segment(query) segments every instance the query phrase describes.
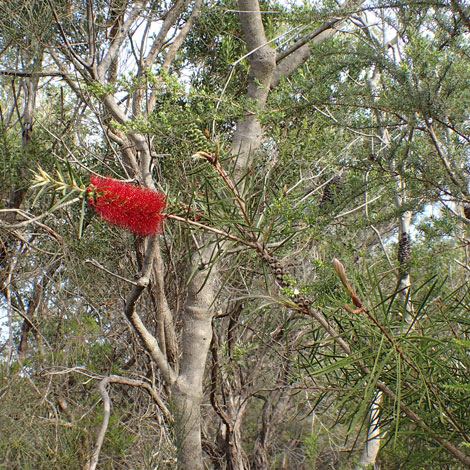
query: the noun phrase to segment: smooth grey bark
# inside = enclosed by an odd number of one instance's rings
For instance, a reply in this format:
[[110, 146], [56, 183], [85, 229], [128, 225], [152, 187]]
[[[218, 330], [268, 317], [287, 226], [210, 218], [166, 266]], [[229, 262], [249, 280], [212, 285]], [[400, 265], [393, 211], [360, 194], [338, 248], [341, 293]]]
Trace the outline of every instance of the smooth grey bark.
[[345, 13], [337, 17], [331, 19], [295, 43], [276, 57], [277, 68], [271, 83], [271, 88], [277, 86], [282, 78], [288, 77], [301, 67], [311, 56], [312, 52], [311, 48], [311, 44], [319, 44], [331, 37], [336, 33], [341, 25], [346, 21], [349, 16], [363, 4], [365, 0], [346, 0], [340, 9]]
[[380, 418], [380, 408], [383, 401], [383, 391], [378, 391], [375, 395], [370, 407], [368, 419], [368, 426], [366, 440], [363, 451], [362, 451], [358, 462], [354, 470], [363, 470], [371, 468], [371, 466], [375, 467], [376, 460], [379, 452], [383, 437]]
[[[202, 387], [206, 362], [212, 336], [212, 321], [216, 299], [216, 285], [220, 276], [218, 264], [212, 261], [215, 247], [208, 239], [199, 253], [193, 255], [192, 269], [197, 270], [188, 287], [188, 295], [184, 310], [182, 345], [182, 354], [179, 377], [171, 389], [177, 415], [178, 455], [178, 467], [187, 470], [203, 470], [200, 422], [200, 407], [203, 394]], [[239, 5], [242, 28], [249, 54], [250, 74], [247, 97], [253, 103], [253, 107], [237, 125], [232, 144], [232, 154], [236, 155], [234, 172], [236, 181], [241, 178], [249, 165], [254, 152], [260, 147], [263, 131], [258, 116], [259, 111], [264, 108], [269, 92], [270, 84], [275, 68], [275, 51], [267, 43], [258, 2], [254, 0], [240, 0]], [[241, 470], [245, 468], [241, 453], [235, 453], [231, 461], [232, 468]], [[240, 424], [232, 429], [235, 441], [240, 431]], [[224, 250], [224, 245], [220, 244], [217, 250]]]
[[[216, 294], [215, 284], [217, 280], [217, 271], [209, 272], [205, 269], [200, 269], [193, 277], [188, 287], [188, 295], [184, 310], [182, 341], [182, 352], [179, 375], [172, 388], [172, 398], [175, 412], [178, 447], [178, 466], [182, 469], [202, 470], [204, 468], [202, 456], [201, 431], [201, 419], [200, 408], [203, 396], [203, 381], [207, 357], [212, 337], [212, 327], [213, 305]], [[205, 248], [201, 257], [197, 252], [193, 256], [193, 265], [205, 266], [209, 265], [211, 254], [209, 248]]]
[[[203, 469], [200, 421], [200, 407], [202, 399], [202, 385], [207, 354], [211, 339], [212, 306], [215, 298], [214, 285], [215, 273], [208, 276], [206, 269], [201, 269], [193, 276], [188, 288], [188, 295], [183, 315], [182, 354], [178, 367], [176, 363], [177, 349], [174, 327], [171, 323], [172, 315], [169, 309], [163, 285], [163, 265], [158, 238], [152, 238], [147, 245], [140, 276], [135, 287], [129, 293], [125, 308], [125, 313], [158, 367], [170, 390], [178, 442], [178, 464], [179, 468], [199, 470]], [[122, 140], [122, 148], [128, 147], [128, 141], [135, 148], [134, 152], [127, 151], [127, 168], [139, 171], [132, 175], [140, 180], [145, 187], [155, 189], [151, 168], [151, 149], [148, 140], [143, 134], [127, 132], [122, 137], [112, 133], [112, 138], [116, 141]], [[149, 285], [152, 273], [155, 282], [160, 334], [158, 340], [149, 331], [136, 311], [136, 302], [143, 292]], [[132, 27], [131, 19], [137, 17], [137, 10], [143, 8], [145, 2], [138, 2], [121, 29], [114, 39], [111, 48], [97, 68], [90, 68], [93, 78], [105, 85], [108, 70], [117, 56], [119, 48], [127, 31]], [[152, 65], [169, 30], [177, 19], [187, 2], [179, 1], [170, 11], [146, 58], [139, 65], [139, 73], [143, 73], [145, 68]], [[125, 124], [130, 120], [113, 95], [107, 95], [103, 101], [108, 112], [118, 123]], [[142, 93], [137, 92], [133, 98], [132, 107], [134, 115], [142, 114]], [[202, 254], [201, 260], [199, 254], [194, 254], [192, 265], [206, 267], [211, 261], [206, 252]], [[172, 48], [173, 58], [181, 42]], [[174, 363], [176, 370], [170, 364]]]
[[239, 180], [249, 165], [254, 152], [259, 149], [263, 135], [263, 131], [258, 114], [265, 107], [276, 66], [275, 60], [276, 56], [275, 50], [268, 46], [258, 1], [254, 0], [239, 0], [240, 20], [249, 55], [248, 60], [250, 67], [249, 82], [246, 96], [253, 104], [253, 109], [247, 112], [244, 118], [238, 122], [232, 143], [232, 154], [236, 155], [235, 180]]

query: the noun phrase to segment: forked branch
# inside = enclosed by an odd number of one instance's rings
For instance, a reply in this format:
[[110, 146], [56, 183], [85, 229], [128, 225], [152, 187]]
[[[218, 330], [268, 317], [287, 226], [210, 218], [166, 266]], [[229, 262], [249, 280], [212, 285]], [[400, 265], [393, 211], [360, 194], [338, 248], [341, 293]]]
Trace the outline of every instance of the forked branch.
[[100, 453], [104, 439], [109, 423], [111, 408], [111, 401], [106, 387], [111, 383], [115, 383], [144, 388], [152, 397], [164, 415], [166, 421], [170, 422], [171, 416], [169, 410], [164, 404], [157, 392], [147, 383], [141, 380], [132, 379], [115, 375], [111, 375], [102, 379], [98, 386], [103, 402], [103, 420], [98, 435], [92, 456], [85, 470], [95, 470], [98, 463]]

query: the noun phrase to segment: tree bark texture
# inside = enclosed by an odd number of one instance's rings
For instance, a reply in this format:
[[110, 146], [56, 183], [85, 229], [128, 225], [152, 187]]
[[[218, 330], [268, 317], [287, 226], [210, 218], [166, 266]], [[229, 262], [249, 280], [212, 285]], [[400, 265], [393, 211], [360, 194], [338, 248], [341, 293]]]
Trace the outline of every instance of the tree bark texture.
[[265, 107], [276, 65], [275, 61], [276, 53], [267, 43], [258, 0], [239, 0], [240, 19], [244, 38], [246, 42], [249, 55], [248, 60], [250, 66], [249, 83], [246, 97], [253, 103], [253, 107], [237, 125], [232, 144], [232, 154], [236, 156], [235, 181], [243, 177], [250, 163], [253, 153], [260, 148], [263, 131], [258, 114]]
[[[212, 319], [217, 290], [215, 286], [220, 276], [218, 265], [211, 262], [215, 248], [209, 242], [201, 251], [193, 256], [192, 269], [198, 269], [188, 287], [188, 295], [184, 311], [182, 345], [182, 356], [179, 376], [171, 391], [177, 415], [177, 429], [179, 454], [178, 459], [180, 468], [187, 470], [203, 470], [200, 419], [200, 406], [203, 394], [202, 386], [206, 361], [212, 337]], [[269, 92], [270, 83], [275, 67], [275, 51], [267, 43], [258, 2], [254, 0], [240, 0], [239, 5], [242, 28], [249, 53], [250, 75], [247, 96], [254, 104], [254, 109], [245, 116], [237, 125], [232, 144], [232, 153], [236, 156], [234, 174], [237, 181], [243, 176], [250, 162], [252, 154], [260, 147], [263, 131], [257, 113], [264, 108]], [[235, 464], [235, 470], [243, 470], [243, 465], [239, 459]]]
[[209, 263], [212, 250], [206, 247], [201, 256], [197, 253], [193, 255], [193, 265], [204, 267], [195, 273], [189, 285], [187, 300], [184, 309], [184, 314], [182, 338], [182, 357], [180, 363], [180, 371], [177, 379], [172, 388], [172, 397], [175, 409], [178, 446], [178, 464], [180, 468], [185, 469], [203, 470], [201, 437], [200, 408], [203, 395], [203, 381], [206, 361], [212, 337], [212, 328], [213, 304], [215, 300], [216, 290], [215, 285], [217, 277], [215, 270], [209, 271], [203, 268]]

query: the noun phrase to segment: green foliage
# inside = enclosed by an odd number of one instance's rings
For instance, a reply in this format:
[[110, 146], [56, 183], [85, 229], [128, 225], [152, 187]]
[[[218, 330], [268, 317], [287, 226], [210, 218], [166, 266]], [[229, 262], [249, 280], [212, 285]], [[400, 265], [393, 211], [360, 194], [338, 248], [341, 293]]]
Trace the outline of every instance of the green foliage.
[[25, 160], [23, 152], [21, 148], [21, 141], [17, 133], [10, 130], [4, 126], [0, 126], [0, 186], [2, 189], [2, 205], [8, 196], [4, 192], [8, 189], [25, 183], [21, 177], [21, 170]]
[[[124, 317], [123, 304], [142, 265], [142, 241], [99, 222], [85, 206], [88, 170], [122, 179], [139, 179], [149, 170], [169, 201], [167, 211], [263, 248], [276, 260], [270, 264], [255, 250], [233, 240], [225, 244], [223, 257], [216, 250], [224, 236], [207, 240], [205, 229], [168, 220], [162, 238], [164, 293], [173, 314], [175, 336], [180, 340], [187, 286], [200, 267], [187, 274], [190, 258], [209, 242], [216, 248], [208, 267], [217, 265], [214, 338], [213, 376], [205, 382], [204, 423], [206, 451], [221, 462], [223, 433], [215, 435], [223, 416], [238, 416], [245, 451], [251, 459], [270, 424], [267, 452], [271, 466], [320, 468], [331, 455], [345, 455], [335, 468], [348, 468], [360, 452], [369, 408], [381, 380], [396, 396], [383, 398], [380, 417], [385, 436], [379, 462], [385, 468], [460, 468], [435, 439], [446, 440], [467, 453], [469, 392], [468, 379], [470, 336], [466, 230], [451, 210], [468, 201], [469, 43], [463, 20], [457, 12], [433, 2], [370, 3], [380, 27], [398, 32], [399, 49], [384, 48], [379, 27], [342, 23], [341, 33], [320, 44], [312, 44], [309, 61], [270, 92], [266, 107], [258, 115], [264, 131], [263, 145], [251, 154], [250, 166], [232, 176], [236, 158], [231, 147], [238, 120], [255, 115], [257, 103], [247, 98], [249, 62], [235, 1], [207, 1], [167, 74], [162, 70], [168, 42], [152, 66], [138, 74], [130, 69], [106, 84], [93, 80], [73, 55], [88, 60], [86, 3], [52, 2], [71, 43], [69, 55], [61, 55], [66, 45], [50, 10], [40, 15], [39, 2], [5, 4], [15, 21], [0, 20], [2, 51], [10, 42], [19, 48], [4, 51], [1, 62], [9, 69], [19, 50], [27, 71], [36, 68], [43, 46], [58, 54], [67, 67], [80, 69], [80, 80], [67, 76], [84, 94], [79, 99], [64, 82], [42, 80], [30, 146], [22, 149], [21, 122], [15, 122], [14, 95], [19, 111], [26, 100], [18, 78], [2, 79], [0, 143], [0, 209], [8, 207], [11, 189], [31, 181], [28, 171], [37, 169], [38, 193], [28, 192], [22, 206], [32, 217], [52, 213], [34, 223], [11, 228], [1, 222], [2, 268], [14, 267], [9, 284], [2, 282], [1, 312], [8, 311], [12, 340], [19, 348], [29, 304], [33, 307], [37, 286], [43, 286], [37, 309], [32, 308], [28, 347], [21, 361], [12, 361], [8, 346], [2, 349], [0, 426], [9, 431], [0, 437], [1, 464], [9, 468], [83, 468], [92, 451], [103, 415], [96, 383], [109, 374], [148, 378], [167, 400], [159, 374]], [[103, 468], [174, 468], [174, 440], [157, 408], [142, 391], [115, 385], [110, 390], [113, 406], [100, 463]], [[337, 13], [336, 2], [298, 3], [261, 2], [267, 38], [278, 53]], [[398, 224], [405, 211], [413, 211], [410, 262], [411, 289], [405, 300], [398, 290]], [[154, 278], [135, 309], [161, 342], [160, 294]], [[97, 2], [95, 28], [97, 57], [102, 57], [110, 43], [112, 7], [124, 8], [128, 3]], [[292, 302], [300, 295], [306, 296], [352, 349], [348, 355], [315, 319]], [[330, 265], [335, 256], [345, 264], [348, 280], [367, 311], [352, 313], [352, 300]], [[241, 193], [245, 213], [218, 168], [204, 159], [190, 158], [202, 151], [214, 157]], [[106, 111], [104, 96], [114, 97], [130, 119], [122, 125]], [[142, 168], [136, 141], [146, 143], [154, 156], [151, 169]], [[144, 15], [160, 25], [166, 5], [150, 4]], [[126, 39], [124, 51], [137, 60], [136, 31]], [[421, 429], [399, 409], [405, 407], [420, 415], [428, 430]], [[325, 424], [312, 430], [305, 422], [312, 412]], [[411, 325], [405, 322], [407, 299], [413, 307]], [[186, 11], [173, 31], [177, 36], [188, 15]], [[430, 135], [431, 124], [441, 145], [442, 155]], [[275, 415], [286, 392], [286, 412]], [[374, 71], [381, 75], [373, 87], [367, 82]], [[48, 273], [48, 265], [60, 258], [59, 269]], [[57, 208], [78, 196], [81, 204]], [[218, 398], [221, 408], [205, 406]], [[327, 185], [340, 176], [325, 198]], [[277, 281], [272, 265], [282, 271]], [[151, 96], [155, 107], [146, 111]], [[58, 403], [64, 398], [68, 412]]]
[[90, 93], [101, 99], [102, 99], [108, 95], [115, 93], [117, 91], [114, 85], [109, 85], [106, 86], [96, 81], [94, 81], [87, 84], [87, 88]]
[[304, 440], [304, 444], [306, 447], [306, 451], [307, 461], [310, 466], [311, 470], [316, 470], [317, 466], [315, 465], [319, 455], [319, 450], [318, 435], [311, 434], [310, 436], [306, 436]]

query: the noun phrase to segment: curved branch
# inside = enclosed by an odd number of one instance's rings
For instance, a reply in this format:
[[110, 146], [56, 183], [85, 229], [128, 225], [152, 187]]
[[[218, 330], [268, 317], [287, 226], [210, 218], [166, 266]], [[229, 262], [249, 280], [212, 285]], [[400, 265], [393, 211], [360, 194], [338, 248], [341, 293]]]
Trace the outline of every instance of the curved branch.
[[275, 69], [275, 51], [268, 43], [265, 32], [258, 0], [239, 0], [240, 20], [249, 55], [250, 75], [246, 98], [255, 104], [254, 109], [247, 112], [245, 118], [238, 122], [232, 145], [232, 153], [237, 156], [235, 175], [235, 180], [240, 180], [250, 160], [252, 152], [256, 151], [260, 146], [263, 134], [263, 130], [257, 114], [265, 107]]
[[38, 72], [33, 71], [31, 72], [15, 70], [5, 69], [0, 71], [0, 75], [3, 75], [17, 77], [63, 77], [67, 75], [66, 73], [60, 71]]
[[313, 31], [309, 34], [302, 38], [286, 50], [278, 54], [276, 58], [277, 67], [271, 83], [271, 88], [277, 86], [282, 78], [289, 76], [304, 64], [311, 56], [311, 51], [309, 42], [319, 44], [333, 35], [337, 32], [339, 26], [347, 20], [351, 13], [350, 7], [357, 7], [362, 4], [366, 0], [346, 0], [341, 9], [345, 12], [343, 17], [337, 17], [327, 22]]
[[144, 60], [142, 66], [144, 69], [151, 66], [154, 62], [158, 54], [161, 50], [164, 43], [166, 37], [171, 28], [175, 25], [178, 17], [182, 11], [188, 4], [189, 0], [177, 0], [173, 6], [166, 14], [161, 28], [150, 49], [150, 52]]
[[193, 26], [195, 22], [198, 18], [200, 14], [201, 10], [202, 0], [196, 0], [192, 11], [188, 19], [185, 24], [182, 28], [179, 34], [169, 48], [162, 67], [167, 73], [173, 60], [177, 52], [181, 46], [184, 40]]
[[140, 337], [146, 348], [159, 368], [165, 381], [168, 385], [172, 385], [176, 379], [176, 375], [160, 348], [156, 339], [148, 330], [135, 310], [136, 303], [145, 289], [149, 286], [151, 271], [152, 269], [158, 242], [158, 238], [156, 235], [148, 240], [147, 248], [140, 275], [128, 296], [126, 302], [124, 309], [124, 313]]
[[147, 383], [141, 380], [137, 380], [115, 375], [111, 375], [102, 379], [98, 386], [104, 404], [103, 415], [103, 420], [97, 439], [92, 457], [88, 463], [87, 470], [95, 470], [99, 459], [99, 456], [107, 429], [109, 424], [111, 405], [111, 401], [106, 387], [111, 383], [116, 383], [144, 388], [152, 397], [164, 415], [165, 419], [169, 421], [171, 417], [168, 408], [165, 406], [157, 392]]
[[106, 388], [110, 381], [110, 377], [107, 377], [99, 382], [98, 388], [102, 397], [104, 406], [103, 409], [103, 420], [97, 439], [94, 452], [90, 461], [88, 465], [88, 470], [95, 470], [98, 462], [99, 456], [104, 439], [108, 426], [109, 422], [111, 405], [111, 401], [108, 393]]
[[443, 150], [439, 140], [435, 133], [434, 129], [431, 122], [427, 119], [425, 119], [426, 127], [431, 137], [434, 146], [442, 162], [444, 167], [452, 182], [456, 187], [462, 190], [463, 194], [467, 195], [467, 191], [465, 189], [461, 189], [462, 185], [461, 182], [459, 182], [455, 173], [451, 167], [451, 164], [447, 158]]
[[322, 33], [330, 29], [336, 31], [336, 27], [344, 21], [344, 18], [335, 18], [325, 23], [293, 44], [293, 45], [281, 52], [277, 54], [276, 59], [276, 63], [280, 62], [287, 57], [312, 40], [318, 37]]
[[112, 43], [107, 53], [98, 66], [96, 70], [97, 74], [94, 78], [99, 81], [103, 81], [106, 73], [119, 53], [122, 44], [126, 38], [128, 33], [129, 32], [137, 17], [140, 14], [144, 7], [146, 2], [142, 0], [138, 0], [124, 23], [120, 27], [118, 32], [114, 38]]

